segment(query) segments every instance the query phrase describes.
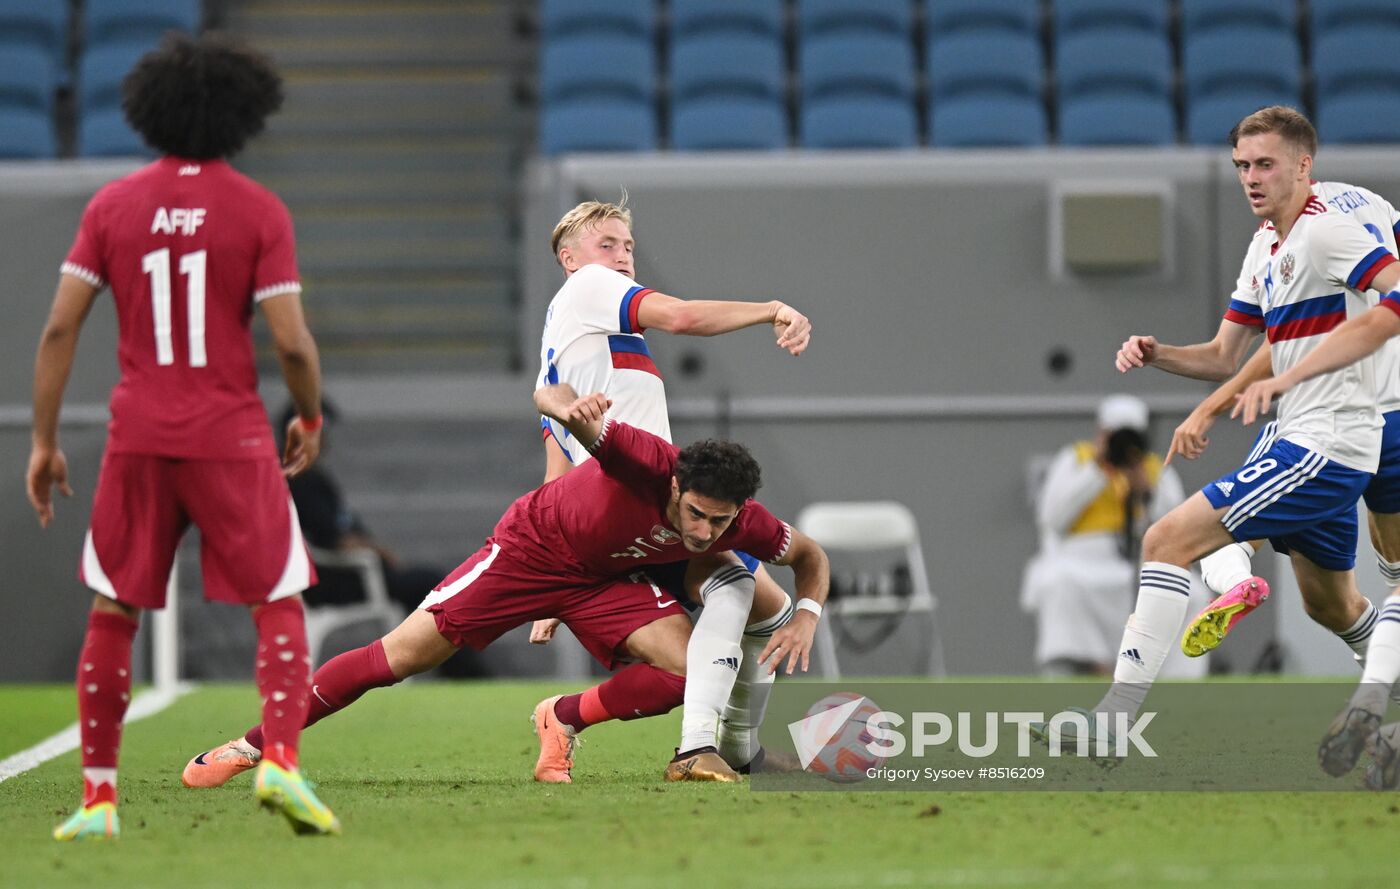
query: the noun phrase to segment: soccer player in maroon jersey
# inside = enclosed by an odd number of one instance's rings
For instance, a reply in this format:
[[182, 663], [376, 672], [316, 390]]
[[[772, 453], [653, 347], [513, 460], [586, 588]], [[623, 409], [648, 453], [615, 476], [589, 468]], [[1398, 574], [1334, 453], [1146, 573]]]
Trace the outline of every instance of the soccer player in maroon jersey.
[[[290, 215], [276, 195], [234, 170], [227, 162], [282, 103], [281, 79], [266, 58], [215, 35], [196, 39], [178, 34], [141, 58], [123, 82], [123, 108], [128, 121], [163, 157], [99, 190], [90, 202], [66, 260], [36, 358], [32, 450], [26, 479], [29, 498], [45, 528], [53, 518], [52, 488], [70, 496], [65, 457], [58, 442], [58, 416], [82, 324], [101, 290], [110, 285], [118, 322], [120, 379], [110, 400], [111, 419], [79, 575], [96, 592], [76, 675], [85, 791], [80, 809], [53, 833], [57, 840], [117, 837], [117, 764], [122, 724], [130, 694], [131, 647], [142, 609], [163, 607], [177, 543], [191, 522], [200, 528], [205, 597], [250, 606], [258, 634], [256, 672], [268, 742], [255, 789], [262, 806], [284, 813], [298, 834], [339, 833], [339, 822], [303, 780], [297, 766], [297, 745], [311, 689], [301, 592], [315, 580], [284, 477], [305, 470], [318, 456], [322, 420], [317, 347], [304, 321]], [[266, 318], [298, 416], [290, 423], [281, 463], [257, 386], [250, 323], [255, 306]]]
[[[514, 501], [482, 548], [451, 572], [401, 625], [376, 642], [333, 658], [315, 672], [308, 724], [345, 708], [370, 689], [388, 686], [439, 665], [465, 644], [481, 650], [508, 630], [547, 616], [562, 618], [593, 657], [615, 674], [599, 688], [600, 705], [623, 720], [666, 713], [683, 702], [687, 620], [674, 598], [650, 581], [641, 567], [685, 560], [696, 554], [739, 549], [769, 563], [792, 566], [798, 594], [824, 604], [829, 588], [829, 564], [821, 547], [751, 499], [760, 484], [760, 469], [746, 449], [730, 442], [702, 441], [681, 450], [657, 436], [604, 416], [610, 402], [601, 392], [579, 398], [568, 385], [560, 384], [537, 389], [534, 400], [541, 413], [557, 420], [586, 446], [594, 459]], [[194, 758], [184, 772], [190, 786], [217, 786], [256, 764], [268, 743], [265, 725]], [[795, 631], [773, 639], [759, 657], [806, 668], [817, 615], [802, 610], [790, 622]]]

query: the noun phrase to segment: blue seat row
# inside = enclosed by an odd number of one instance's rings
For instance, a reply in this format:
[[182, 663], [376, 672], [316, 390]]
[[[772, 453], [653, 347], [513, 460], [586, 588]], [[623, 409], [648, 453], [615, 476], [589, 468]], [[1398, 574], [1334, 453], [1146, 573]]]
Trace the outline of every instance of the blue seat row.
[[146, 154], [147, 149], [125, 123], [120, 110], [120, 83], [140, 55], [154, 46], [168, 29], [198, 32], [202, 14], [201, 0], [84, 0], [78, 20], [81, 49], [73, 66], [68, 62], [72, 10], [71, 0], [0, 0], [0, 158], [48, 158], [56, 155], [55, 108], [58, 93], [73, 84], [78, 121], [77, 138], [79, 155]]

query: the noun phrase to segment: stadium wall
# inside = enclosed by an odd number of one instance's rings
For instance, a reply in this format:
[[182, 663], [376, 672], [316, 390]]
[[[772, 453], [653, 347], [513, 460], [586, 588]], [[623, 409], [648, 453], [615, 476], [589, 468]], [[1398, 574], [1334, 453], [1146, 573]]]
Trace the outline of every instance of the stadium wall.
[[[950, 672], [1012, 674], [1031, 670], [1032, 623], [1016, 606], [1021, 568], [1035, 548], [1024, 475], [1027, 457], [1088, 434], [1096, 401], [1111, 390], [1142, 393], [1157, 410], [1155, 437], [1160, 445], [1206, 387], [1159, 373], [1118, 377], [1110, 357], [1126, 334], [1148, 331], [1173, 342], [1196, 341], [1213, 333], [1254, 222], [1243, 204], [1227, 157], [1218, 150], [960, 153], [578, 158], [536, 163], [529, 171], [520, 264], [525, 298], [519, 327], [523, 354], [538, 354], [538, 320], [561, 279], [546, 245], [557, 216], [584, 197], [614, 199], [625, 186], [636, 215], [641, 282], [683, 297], [781, 298], [798, 306], [815, 321], [814, 347], [799, 360], [777, 353], [765, 332], [750, 331], [706, 341], [653, 336], [650, 345], [670, 388], [677, 440], [726, 433], [751, 445], [765, 468], [764, 500], [787, 517], [816, 500], [894, 498], [910, 504], [922, 527]], [[0, 166], [0, 213], [7, 235], [0, 354], [0, 441], [6, 509], [0, 555], [7, 620], [0, 622], [0, 680], [66, 680], [71, 674], [89, 598], [73, 578], [103, 441], [104, 402], [115, 377], [114, 315], [102, 300], [87, 323], [64, 414], [64, 440], [77, 493], [48, 532], [40, 532], [23, 497], [33, 353], [61, 262], [89, 194], [131, 164], [73, 163]], [[518, 378], [338, 377], [326, 381], [344, 413], [333, 462], [350, 496], [380, 535], [413, 558], [454, 565], [485, 536], [509, 498], [537, 481], [542, 467], [527, 401], [534, 370]], [[1164, 270], [1143, 275], [1064, 278], [1053, 273], [1053, 196], [1083, 186], [1163, 195], [1167, 210]], [[1323, 152], [1318, 173], [1400, 195], [1400, 153], [1337, 149]], [[1188, 486], [1202, 485], [1244, 454], [1253, 432], [1221, 425], [1207, 460], [1181, 467]], [[910, 669], [919, 640], [908, 629], [868, 659], [851, 655], [842, 666], [888, 673]], [[490, 662], [498, 674], [546, 672], [554, 662], [509, 641]], [[1232, 642], [1231, 666], [1246, 668], [1274, 631], [1260, 621]], [[1357, 574], [1366, 592], [1381, 591], [1366, 544]], [[1337, 645], [1300, 621], [1298, 646]], [[1057, 348], [1070, 356], [1064, 374], [1047, 369]], [[274, 371], [267, 392], [273, 410], [282, 402]]]

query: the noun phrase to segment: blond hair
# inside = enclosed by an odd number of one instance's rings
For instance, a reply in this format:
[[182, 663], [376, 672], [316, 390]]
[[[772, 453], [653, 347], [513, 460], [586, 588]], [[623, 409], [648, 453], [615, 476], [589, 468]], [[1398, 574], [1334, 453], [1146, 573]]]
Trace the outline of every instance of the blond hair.
[[1235, 148], [1241, 137], [1277, 133], [1286, 141], [1293, 145], [1300, 155], [1316, 155], [1319, 140], [1314, 126], [1304, 114], [1289, 106], [1277, 105], [1262, 108], [1245, 117], [1231, 129], [1228, 143]]
[[627, 197], [625, 193], [617, 204], [597, 201], [587, 201], [579, 204], [564, 215], [555, 226], [551, 239], [551, 247], [557, 261], [561, 249], [574, 241], [581, 233], [594, 229], [608, 219], [620, 219], [630, 230], [632, 226], [632, 213], [626, 206]]

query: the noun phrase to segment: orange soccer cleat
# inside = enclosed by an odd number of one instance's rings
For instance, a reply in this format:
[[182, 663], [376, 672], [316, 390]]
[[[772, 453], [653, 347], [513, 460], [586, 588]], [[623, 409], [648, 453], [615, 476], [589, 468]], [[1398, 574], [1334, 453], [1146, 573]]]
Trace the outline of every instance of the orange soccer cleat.
[[534, 776], [537, 781], [548, 783], [571, 783], [572, 758], [577, 741], [576, 732], [572, 727], [558, 721], [554, 711], [555, 704], [563, 695], [544, 699], [535, 706], [532, 717], [533, 730], [540, 740], [540, 753], [534, 769]]
[[221, 786], [237, 775], [258, 765], [262, 755], [243, 739], [238, 738], [196, 756], [188, 762], [182, 774], [182, 783], [189, 788], [211, 788]]

